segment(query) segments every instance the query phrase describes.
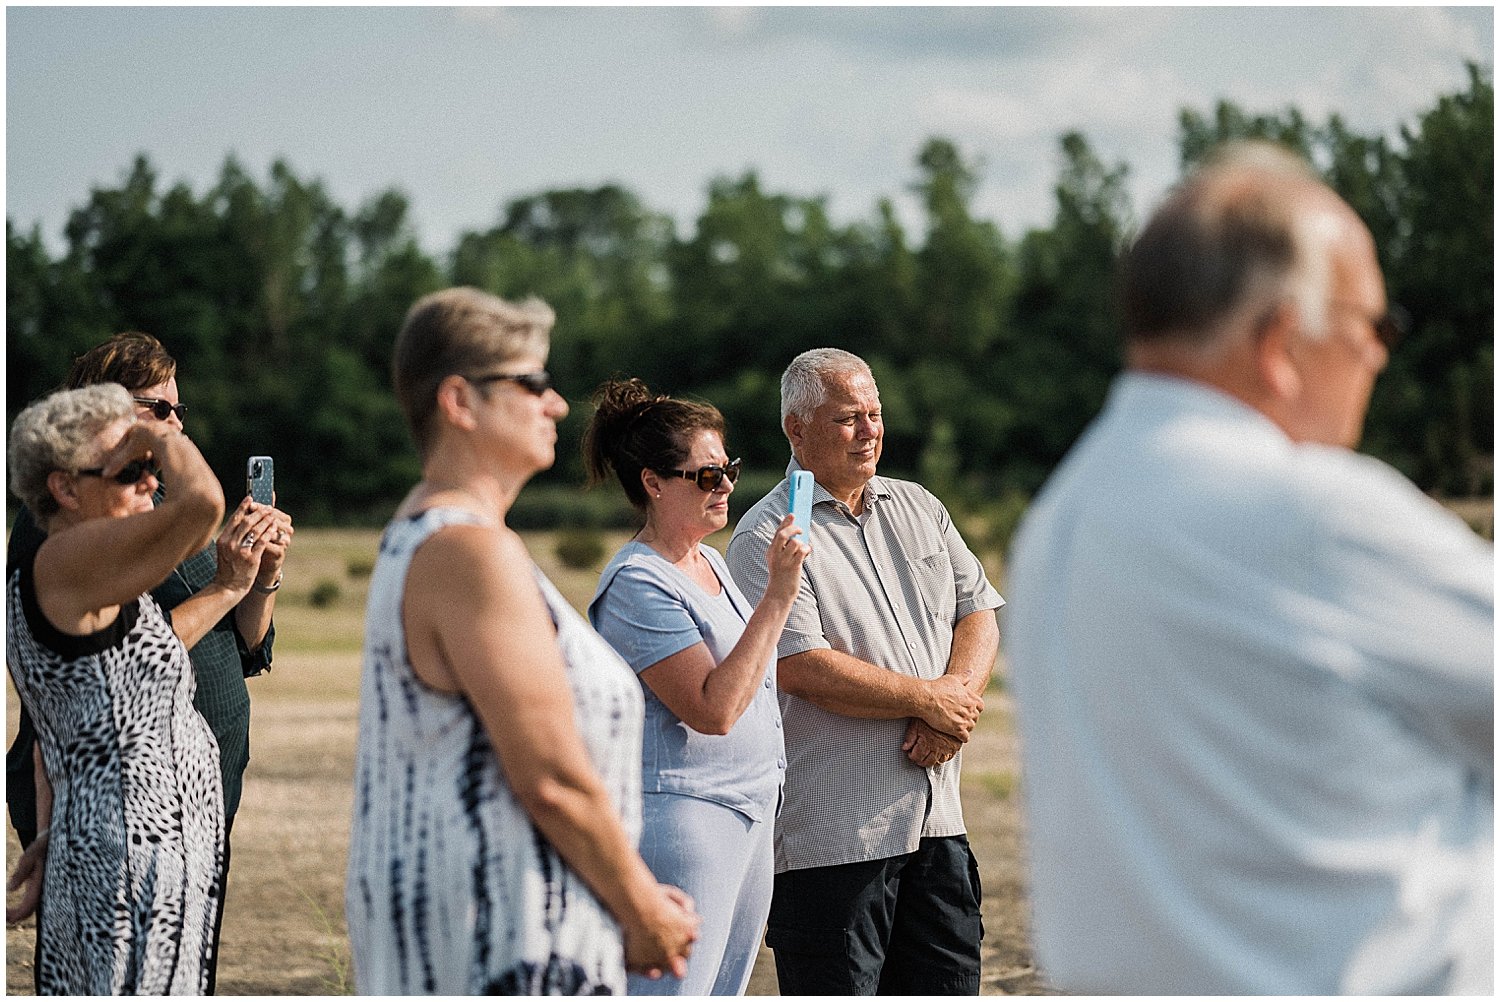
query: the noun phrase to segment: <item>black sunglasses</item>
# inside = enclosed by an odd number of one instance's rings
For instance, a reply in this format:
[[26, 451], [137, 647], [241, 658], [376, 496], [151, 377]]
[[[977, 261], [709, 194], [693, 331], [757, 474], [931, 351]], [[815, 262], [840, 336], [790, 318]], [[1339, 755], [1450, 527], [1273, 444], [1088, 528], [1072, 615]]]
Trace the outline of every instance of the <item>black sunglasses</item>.
[[[117, 484], [126, 486], [135, 484], [148, 475], [160, 478], [160, 469], [155, 462], [149, 459], [138, 459], [128, 463], [116, 474], [111, 479]], [[76, 475], [104, 477], [103, 467], [78, 470]]]
[[134, 402], [148, 407], [155, 419], [164, 421], [174, 414], [178, 417], [179, 421], [184, 421], [187, 408], [183, 403], [174, 404], [162, 398], [155, 398], [133, 397]]
[[[1389, 303], [1386, 312], [1376, 317], [1364, 316], [1372, 327], [1377, 338], [1388, 351], [1392, 351], [1409, 334], [1411, 327], [1411, 318], [1407, 311], [1398, 304]], [[1329, 306], [1357, 313], [1362, 312], [1356, 305], [1338, 300], [1329, 300]]]
[[543, 396], [553, 385], [550, 373], [544, 370], [524, 373], [496, 373], [470, 377], [465, 377], [470, 383], [481, 385], [496, 381], [508, 381], [516, 383], [535, 396]]
[[667, 469], [657, 471], [660, 475], [678, 477], [694, 481], [701, 491], [711, 492], [718, 488], [726, 478], [731, 484], [736, 482], [741, 471], [742, 460], [737, 458], [726, 465], [706, 465], [694, 471]]

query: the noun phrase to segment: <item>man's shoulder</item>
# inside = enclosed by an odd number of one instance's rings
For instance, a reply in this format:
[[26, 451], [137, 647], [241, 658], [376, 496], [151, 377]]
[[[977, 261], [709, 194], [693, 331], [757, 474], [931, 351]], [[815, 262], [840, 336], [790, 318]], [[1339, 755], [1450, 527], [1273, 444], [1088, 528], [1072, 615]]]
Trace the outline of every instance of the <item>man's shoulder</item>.
[[884, 476], [877, 476], [871, 480], [871, 486], [876, 490], [906, 501], [942, 506], [942, 502], [929, 490], [917, 482]]
[[881, 476], [874, 477], [869, 485], [877, 494], [884, 495], [884, 500], [898, 507], [918, 512], [921, 516], [941, 521], [947, 517], [947, 510], [941, 499], [919, 483], [911, 481]]
[[731, 546], [744, 535], [757, 534], [769, 539], [774, 534], [775, 528], [786, 514], [789, 492], [788, 481], [784, 478], [779, 484], [759, 500], [750, 506], [737, 522], [731, 538]]
[[1312, 523], [1329, 538], [1401, 550], [1408, 543], [1413, 548], [1437, 553], [1452, 545], [1466, 550], [1480, 548], [1479, 540], [1460, 518], [1424, 493], [1397, 469], [1374, 457], [1338, 447], [1302, 445], [1296, 449], [1295, 465], [1288, 479], [1294, 481], [1302, 519]]

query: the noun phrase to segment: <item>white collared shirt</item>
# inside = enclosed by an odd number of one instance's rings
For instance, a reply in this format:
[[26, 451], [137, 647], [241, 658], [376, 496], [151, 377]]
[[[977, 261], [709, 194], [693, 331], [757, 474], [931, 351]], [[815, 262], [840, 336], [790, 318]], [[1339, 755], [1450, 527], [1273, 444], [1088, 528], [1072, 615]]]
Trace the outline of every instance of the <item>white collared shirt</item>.
[[1490, 992], [1493, 958], [1493, 549], [1389, 466], [1349, 450], [1293, 443], [1263, 416], [1228, 396], [1193, 382], [1129, 372], [1116, 381], [1104, 411], [1058, 468], [1023, 523], [1013, 554], [1006, 651], [1019, 709], [1036, 945], [1044, 972], [1058, 988], [1079, 992], [1234, 994]]

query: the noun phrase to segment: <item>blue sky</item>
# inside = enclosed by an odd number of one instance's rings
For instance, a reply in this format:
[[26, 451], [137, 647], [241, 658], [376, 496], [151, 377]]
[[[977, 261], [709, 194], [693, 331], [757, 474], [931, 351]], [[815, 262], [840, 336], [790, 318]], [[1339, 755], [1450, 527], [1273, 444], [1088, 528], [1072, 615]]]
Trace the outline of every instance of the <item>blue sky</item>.
[[138, 151], [147, 153], [166, 183], [183, 179], [202, 192], [231, 151], [258, 180], [279, 155], [302, 177], [318, 176], [348, 209], [390, 186], [405, 191], [427, 250], [447, 251], [460, 231], [490, 227], [506, 200], [549, 188], [621, 183], [690, 233], [711, 178], [757, 169], [764, 190], [827, 198], [836, 221], [871, 218], [877, 198], [891, 195], [908, 223], [921, 219], [909, 194], [917, 151], [933, 134], [948, 137], [984, 165], [976, 208], [1011, 237], [1050, 222], [1060, 134], [1080, 129], [1105, 161], [1129, 163], [1136, 212], [1143, 215], [1176, 176], [1176, 118], [1184, 105], [1208, 112], [1220, 97], [1257, 112], [1296, 106], [1315, 122], [1337, 110], [1354, 130], [1396, 136], [1440, 95], [1465, 86], [1465, 59], [1493, 68], [1493, 8], [1485, 7], [1246, 8], [909, 7], [433, 8], [412, 7], [8, 8], [6, 15], [6, 214], [21, 229], [38, 223], [57, 249], [68, 210], [85, 202], [91, 186], [116, 184]]

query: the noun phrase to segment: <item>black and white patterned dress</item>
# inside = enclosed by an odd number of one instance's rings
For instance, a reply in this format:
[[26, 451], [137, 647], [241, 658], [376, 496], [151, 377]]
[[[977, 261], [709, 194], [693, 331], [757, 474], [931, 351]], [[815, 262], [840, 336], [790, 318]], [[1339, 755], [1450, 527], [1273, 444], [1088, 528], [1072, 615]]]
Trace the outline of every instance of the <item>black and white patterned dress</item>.
[[7, 597], [7, 660], [18, 693], [32, 713], [54, 797], [38, 934], [37, 988], [42, 994], [200, 994], [205, 990], [217, 901], [222, 892], [223, 801], [217, 749], [210, 728], [193, 706], [195, 682], [187, 652], [149, 594], [123, 606], [115, 622], [98, 633], [80, 637], [61, 634], [44, 618], [36, 602], [30, 562], [11, 571]]
[[[487, 734], [466, 698], [437, 692], [418, 681], [409, 663], [402, 623], [402, 598], [412, 554], [431, 534], [451, 524], [485, 524], [479, 517], [459, 509], [437, 508], [392, 523], [386, 530], [369, 593], [346, 906], [357, 988], [360, 994], [624, 994], [625, 977], [620, 929], [602, 904], [536, 828], [507, 785]], [[643, 704], [639, 685], [628, 668], [533, 565], [532, 571], [554, 619], [571, 686], [578, 730], [633, 843], [640, 833], [640, 763]]]

